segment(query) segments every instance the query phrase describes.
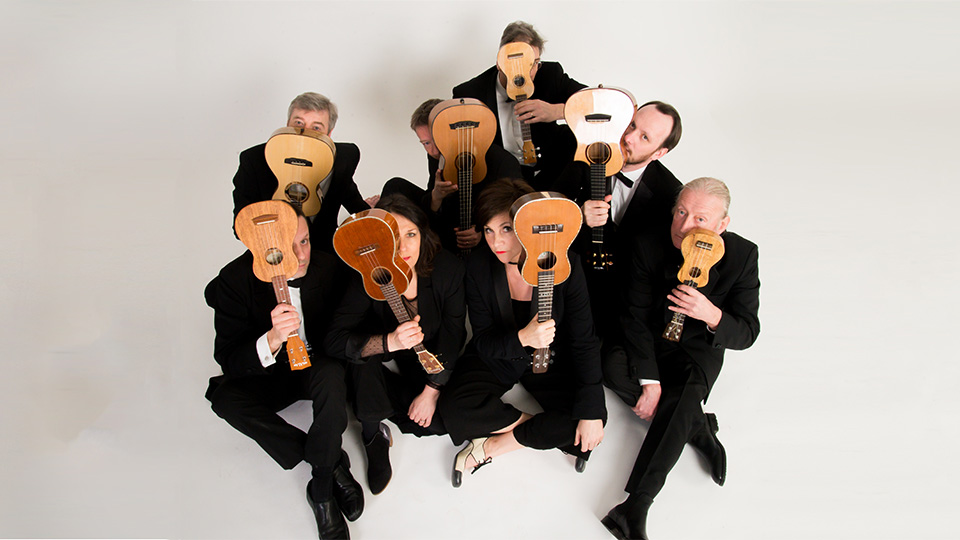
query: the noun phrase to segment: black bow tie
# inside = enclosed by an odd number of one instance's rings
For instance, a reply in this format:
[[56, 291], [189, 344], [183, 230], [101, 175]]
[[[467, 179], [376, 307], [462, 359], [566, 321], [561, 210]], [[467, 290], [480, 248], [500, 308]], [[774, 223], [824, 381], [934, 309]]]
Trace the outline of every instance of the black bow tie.
[[287, 281], [287, 286], [290, 287], [298, 288], [302, 287], [303, 277]]
[[616, 178], [629, 188], [632, 188], [634, 184], [634, 181], [628, 178], [624, 175], [621, 173], [617, 173]]

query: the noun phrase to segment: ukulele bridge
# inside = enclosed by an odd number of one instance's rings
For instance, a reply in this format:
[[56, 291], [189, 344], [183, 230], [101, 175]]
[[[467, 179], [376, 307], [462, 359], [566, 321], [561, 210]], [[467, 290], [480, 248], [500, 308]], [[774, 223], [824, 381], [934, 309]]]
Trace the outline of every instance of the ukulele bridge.
[[707, 242], [701, 241], [697, 241], [696, 243], [696, 247], [701, 249], [710, 250], [712, 251], [713, 247], [713, 244]]
[[471, 121], [461, 121], [450, 124], [450, 130], [467, 129], [471, 129], [479, 127], [479, 122]]
[[362, 256], [373, 252], [379, 249], [379, 244], [372, 244], [365, 246], [363, 246], [355, 250], [354, 253], [359, 256]]
[[563, 223], [559, 224], [551, 224], [533, 225], [532, 230], [533, 234], [553, 234], [563, 232]]

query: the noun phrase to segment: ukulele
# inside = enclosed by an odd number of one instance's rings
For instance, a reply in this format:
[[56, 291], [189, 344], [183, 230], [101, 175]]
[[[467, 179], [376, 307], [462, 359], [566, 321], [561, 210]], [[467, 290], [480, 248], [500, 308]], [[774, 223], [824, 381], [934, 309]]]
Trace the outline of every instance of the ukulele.
[[[721, 259], [724, 253], [724, 244], [722, 238], [713, 231], [698, 228], [692, 230], [684, 237], [681, 246], [684, 262], [677, 276], [682, 283], [695, 288], [704, 287], [708, 282], [710, 269]], [[674, 312], [671, 320], [661, 336], [670, 341], [679, 342], [685, 319], [685, 314]]]
[[[504, 45], [499, 49], [497, 59], [497, 66], [506, 76], [507, 84], [505, 85], [507, 96], [519, 103], [528, 98], [534, 91], [534, 86], [530, 74], [536, 60], [534, 51], [531, 45], [521, 42], [513, 42]], [[522, 148], [523, 156], [523, 163], [531, 166], [537, 164], [537, 151], [532, 142], [530, 125], [519, 121], [523, 140]]]
[[266, 144], [265, 157], [268, 165], [278, 180], [278, 187], [272, 198], [276, 200], [284, 200], [299, 207], [307, 217], [316, 215], [320, 209], [322, 194], [318, 189], [319, 183], [328, 176], [332, 169], [336, 153], [335, 143], [327, 136], [310, 129], [294, 127], [284, 127], [275, 131]]
[[[555, 192], [534, 192], [519, 198], [510, 208], [514, 221], [514, 230], [525, 252], [520, 268], [521, 275], [528, 284], [538, 288], [538, 322], [543, 323], [552, 318], [552, 309], [554, 285], [562, 283], [569, 277], [571, 270], [568, 249], [579, 232], [582, 216], [576, 203]], [[553, 351], [548, 347], [537, 349], [533, 355], [533, 373], [545, 373], [552, 359]]]
[[[459, 201], [459, 230], [464, 231], [473, 228], [472, 206], [473, 200], [473, 185], [483, 180], [487, 173], [486, 154], [495, 137], [497, 126], [496, 118], [493, 112], [479, 100], [470, 98], [462, 98], [443, 101], [434, 107], [430, 115], [430, 128], [434, 142], [442, 156], [441, 168], [444, 180], [458, 185]], [[470, 249], [461, 249], [461, 256], [469, 255]]]
[[[577, 139], [578, 146], [573, 160], [589, 163], [590, 172], [591, 200], [602, 200], [608, 193], [608, 178], [618, 173], [624, 164], [620, 144], [621, 138], [632, 120], [636, 109], [636, 102], [629, 92], [615, 88], [600, 87], [580, 90], [571, 96], [566, 103], [564, 112], [565, 120]], [[609, 270], [613, 264], [613, 254], [604, 248], [604, 225], [592, 228], [590, 264], [594, 270]]]
[[[297, 271], [299, 262], [292, 249], [298, 226], [298, 218], [294, 210], [286, 202], [274, 200], [253, 203], [244, 207], [238, 214], [235, 221], [235, 229], [239, 238], [254, 256], [253, 271], [256, 277], [262, 281], [272, 283], [276, 298], [279, 303], [291, 304], [287, 281], [288, 276], [293, 276]], [[286, 348], [291, 370], [301, 370], [311, 365], [307, 349], [298, 332], [294, 331], [286, 338]]]
[[[343, 261], [361, 274], [366, 293], [375, 300], [387, 301], [399, 323], [408, 322], [411, 318], [399, 295], [406, 290], [412, 277], [412, 270], [397, 252], [400, 234], [396, 219], [388, 212], [381, 209], [372, 209], [362, 211], [347, 218], [334, 233], [333, 240], [334, 249]], [[429, 374], [440, 373], [445, 367], [419, 342], [414, 349], [423, 368]]]

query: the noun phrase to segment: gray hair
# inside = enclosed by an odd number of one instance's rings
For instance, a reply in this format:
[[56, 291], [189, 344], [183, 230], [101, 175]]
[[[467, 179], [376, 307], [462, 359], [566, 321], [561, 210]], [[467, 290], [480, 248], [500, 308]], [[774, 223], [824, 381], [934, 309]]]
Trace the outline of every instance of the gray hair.
[[500, 42], [500, 47], [512, 42], [524, 42], [536, 48], [542, 53], [544, 48], [545, 41], [537, 32], [531, 24], [521, 21], [516, 21], [511, 23], [504, 29]]
[[[699, 177], [689, 182], [683, 186], [677, 196], [677, 203], [685, 191], [696, 191], [719, 198], [723, 202], [724, 208], [724, 218], [728, 215], [731, 198], [730, 192], [726, 184], [718, 179], [710, 177]], [[676, 210], [676, 203], [674, 206], [674, 213]]]
[[327, 97], [321, 94], [313, 92], [306, 92], [293, 99], [288, 108], [287, 121], [289, 121], [295, 108], [308, 111], [328, 111], [330, 126], [329, 124], [328, 131], [332, 131], [336, 124], [338, 117], [338, 113], [336, 105], [330, 101]]

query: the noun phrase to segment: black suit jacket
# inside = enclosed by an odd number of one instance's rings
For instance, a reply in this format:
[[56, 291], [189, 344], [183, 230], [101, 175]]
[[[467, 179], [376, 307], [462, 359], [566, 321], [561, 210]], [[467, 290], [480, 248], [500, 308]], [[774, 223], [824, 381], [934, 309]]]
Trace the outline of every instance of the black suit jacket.
[[[565, 125], [560, 125], [555, 122], [540, 122], [530, 124], [532, 142], [539, 149], [540, 157], [535, 168], [538, 172], [536, 184], [543, 189], [550, 185], [563, 170], [566, 165], [572, 161], [576, 146], [576, 140], [571, 130]], [[536, 99], [553, 104], [564, 103], [575, 93], [586, 86], [568, 76], [558, 62], [543, 62], [537, 72], [534, 82], [534, 93], [528, 98]], [[500, 125], [497, 99], [498, 67], [493, 66], [476, 77], [453, 88], [453, 98], [470, 97], [479, 100], [492, 110], [497, 118], [497, 131], [494, 144], [504, 146]]]
[[[515, 321], [506, 274], [504, 266], [486, 246], [479, 246], [467, 259], [466, 288], [467, 302], [473, 334], [472, 345], [500, 381], [506, 384], [515, 383], [532, 365], [532, 357], [521, 344], [517, 332], [537, 315], [538, 289], [534, 288], [529, 316], [524, 321]], [[573, 377], [577, 390], [573, 402], [573, 416], [578, 419], [606, 419], [600, 360], [599, 342], [595, 335], [588, 294], [583, 272], [575, 254], [571, 254], [572, 271], [569, 278], [554, 288], [552, 314], [557, 326], [556, 337], [551, 348], [556, 352], [555, 362], [548, 369], [565, 371]]]
[[[613, 344], [619, 344], [623, 342], [622, 329], [619, 322], [625, 308], [624, 293], [634, 278], [629, 269], [632, 245], [637, 236], [651, 230], [666, 230], [670, 226], [672, 209], [677, 195], [682, 185], [672, 173], [657, 159], [648, 164], [639, 180], [642, 184], [637, 189], [618, 226], [611, 218], [604, 228], [604, 246], [613, 256], [614, 263], [612, 276], [586, 268], [598, 334]], [[580, 206], [591, 198], [590, 171], [588, 164], [577, 161], [570, 164], [552, 188], [574, 200]], [[586, 257], [592, 249], [591, 227], [583, 226], [573, 247], [589, 265]]]
[[372, 359], [385, 362], [393, 358], [414, 365], [429, 380], [441, 386], [449, 380], [466, 337], [464, 292], [463, 285], [464, 267], [455, 256], [441, 249], [434, 260], [434, 268], [430, 276], [418, 276], [417, 309], [421, 318], [419, 322], [424, 335], [424, 345], [445, 367], [439, 374], [431, 375], [424, 373], [413, 350], [400, 351], [372, 357], [361, 357], [361, 351], [371, 336], [389, 333], [395, 330], [399, 324], [387, 302], [373, 300], [365, 293], [360, 275], [354, 272], [343, 298], [337, 310], [325, 342], [326, 349], [331, 356], [355, 363], [364, 363]]
[[[363, 199], [353, 177], [360, 159], [360, 150], [354, 143], [338, 143], [336, 143], [336, 154], [329, 189], [323, 199], [318, 214], [310, 219], [310, 230], [312, 247], [333, 254], [332, 237], [338, 225], [338, 219], [341, 206], [345, 207], [351, 214], [371, 208]], [[234, 219], [242, 208], [251, 203], [272, 199], [278, 187], [278, 180], [267, 164], [264, 153], [266, 142], [243, 151], [240, 155], [240, 164], [233, 180]]]
[[[431, 228], [439, 235], [443, 247], [455, 253], [458, 251], [454, 229], [460, 226], [460, 204], [459, 193], [452, 193], [442, 201], [439, 211], [435, 213], [431, 210], [432, 191], [436, 183], [436, 172], [439, 167], [439, 160], [428, 156], [429, 179], [427, 185], [427, 190], [421, 204], [431, 220]], [[475, 210], [476, 200], [480, 193], [495, 180], [503, 178], [522, 178], [519, 162], [508, 152], [494, 143], [486, 153], [485, 160], [487, 167], [487, 173], [484, 179], [472, 186], [472, 203], [471, 208]], [[474, 219], [474, 225], [482, 228], [483, 224], [477, 224]]]
[[755, 244], [731, 232], [723, 233], [725, 255], [710, 271], [708, 282], [700, 291], [724, 313], [715, 333], [709, 332], [704, 322], [687, 316], [680, 342], [675, 343], [660, 337], [674, 314], [668, 308], [667, 294], [679, 284], [677, 273], [683, 261], [680, 250], [673, 246], [668, 231], [655, 231], [636, 238], [631, 263], [632, 280], [627, 294], [628, 308], [623, 320], [626, 336], [626, 348], [631, 365], [636, 367], [638, 378], [659, 379], [662, 362], [678, 362], [688, 358], [701, 368], [710, 388], [714, 384], [722, 366], [725, 349], [745, 349], [754, 343], [760, 331], [759, 300], [758, 250]]
[[[214, 321], [215, 330], [214, 357], [227, 377], [242, 377], [261, 376], [280, 371], [290, 371], [285, 347], [278, 353], [275, 364], [267, 368], [261, 364], [256, 349], [256, 341], [272, 327], [270, 313], [278, 303], [271, 283], [261, 281], [252, 273], [253, 256], [249, 250], [228, 264], [206, 287], [204, 293], [207, 304], [215, 310]], [[322, 349], [323, 339], [333, 311], [339, 301], [341, 279], [345, 277], [341, 266], [332, 255], [313, 249], [307, 274], [302, 279], [300, 290], [306, 337], [315, 357]], [[210, 380], [213, 386], [220, 376]]]

